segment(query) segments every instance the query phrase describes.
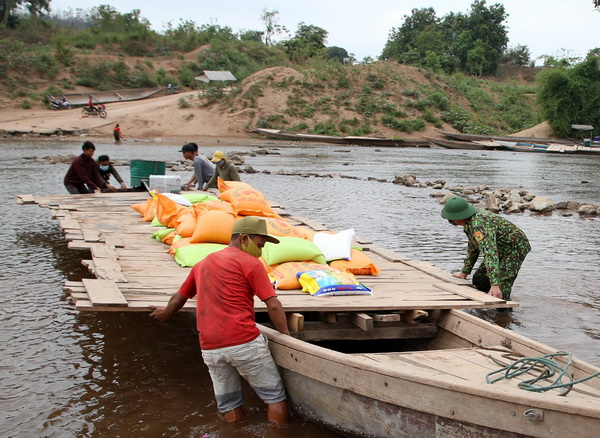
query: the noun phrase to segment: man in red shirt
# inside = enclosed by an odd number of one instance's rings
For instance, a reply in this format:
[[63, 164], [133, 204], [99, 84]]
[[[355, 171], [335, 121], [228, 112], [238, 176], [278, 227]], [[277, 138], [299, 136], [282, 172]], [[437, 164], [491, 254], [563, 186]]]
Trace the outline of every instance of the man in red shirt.
[[255, 325], [254, 294], [265, 303], [271, 320], [278, 331], [289, 335], [285, 313], [259, 258], [265, 242], [279, 243], [279, 240], [267, 234], [266, 222], [260, 217], [245, 217], [235, 222], [229, 247], [210, 255], [195, 265], [179, 290], [171, 298], [166, 307], [152, 307], [153, 311], [150, 316], [163, 323], [184, 306], [188, 299], [196, 297], [196, 318], [203, 358], [209, 369], [219, 410], [227, 422], [241, 421], [244, 416], [240, 374], [244, 377], [267, 405], [267, 418], [276, 426], [284, 425], [288, 419], [288, 409], [285, 391], [275, 363], [268, 348], [266, 338]]
[[64, 178], [64, 184], [67, 190], [71, 194], [84, 194], [96, 192], [100, 192], [101, 188], [106, 185], [101, 179], [96, 161], [92, 158], [95, 152], [95, 145], [90, 141], [86, 141], [82, 146], [83, 153], [73, 160]]

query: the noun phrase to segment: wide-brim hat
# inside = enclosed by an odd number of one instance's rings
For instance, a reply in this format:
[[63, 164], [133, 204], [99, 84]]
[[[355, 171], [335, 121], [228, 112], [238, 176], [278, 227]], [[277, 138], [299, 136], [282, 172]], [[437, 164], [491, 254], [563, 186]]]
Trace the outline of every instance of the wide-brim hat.
[[255, 216], [246, 216], [236, 221], [232, 230], [232, 234], [241, 234], [256, 235], [265, 236], [267, 241], [275, 244], [280, 243], [278, 239], [268, 234], [266, 221], [263, 218]]
[[443, 209], [441, 215], [444, 219], [453, 220], [459, 220], [468, 219], [476, 213], [476, 208], [468, 202], [465, 198], [459, 197], [454, 197], [447, 200]]

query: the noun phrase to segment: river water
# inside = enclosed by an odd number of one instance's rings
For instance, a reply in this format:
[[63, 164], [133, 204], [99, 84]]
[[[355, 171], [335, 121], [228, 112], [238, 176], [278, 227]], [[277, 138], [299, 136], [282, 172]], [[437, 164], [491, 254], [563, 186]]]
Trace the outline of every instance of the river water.
[[[62, 181], [68, 165], [50, 163], [41, 157], [80, 153], [81, 140], [1, 140], [0, 145], [0, 197], [3, 213], [0, 283], [0, 342], [3, 350], [0, 366], [0, 437], [82, 436], [99, 437], [333, 437], [338, 435], [294, 416], [287, 430], [271, 430], [265, 423], [265, 407], [251, 391], [247, 390], [247, 421], [241, 425], [225, 425], [217, 414], [209, 376], [202, 362], [196, 337], [185, 318], [178, 317], [166, 324], [155, 323], [145, 314], [77, 313], [61, 288], [65, 281], [91, 277], [79, 260], [89, 257], [83, 252], [68, 250], [59, 228], [45, 208], [15, 205], [16, 194], [66, 194]], [[359, 236], [415, 259], [425, 260], [451, 272], [460, 269], [466, 246], [466, 235], [440, 218], [441, 206], [429, 194], [433, 191], [390, 184], [395, 175], [415, 174], [420, 181], [446, 180], [449, 185], [488, 185], [493, 188], [522, 188], [555, 201], [572, 200], [600, 205], [600, 158], [488, 151], [461, 151], [437, 149], [396, 149], [336, 146], [284, 145], [255, 141], [249, 146], [201, 143], [201, 152], [254, 150], [262, 144], [277, 148], [274, 155], [245, 156], [246, 164], [260, 171], [292, 170], [333, 176], [329, 177], [283, 176], [263, 173], [242, 174], [242, 178], [295, 215], [316, 219], [333, 229], [354, 228]], [[529, 236], [533, 249], [524, 263], [511, 297], [522, 305], [513, 312], [475, 311], [480, 316], [538, 341], [569, 352], [596, 365], [600, 365], [600, 325], [598, 287], [600, 280], [600, 219], [525, 213], [509, 216]], [[97, 155], [107, 154], [116, 160], [144, 159], [172, 161], [180, 158], [177, 145], [150, 142], [115, 145], [96, 140]], [[118, 169], [128, 183], [129, 168], [121, 165]], [[360, 179], [338, 178], [336, 173]], [[368, 176], [388, 182], [367, 181]]]

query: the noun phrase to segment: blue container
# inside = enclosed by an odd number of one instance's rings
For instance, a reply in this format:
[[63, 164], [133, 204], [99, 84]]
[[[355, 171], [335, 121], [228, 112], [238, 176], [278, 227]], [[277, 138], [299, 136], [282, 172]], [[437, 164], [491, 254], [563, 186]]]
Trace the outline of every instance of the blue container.
[[130, 165], [130, 179], [132, 187], [142, 187], [142, 181], [144, 181], [148, 184], [150, 175], [165, 175], [165, 162], [157, 161], [131, 160]]

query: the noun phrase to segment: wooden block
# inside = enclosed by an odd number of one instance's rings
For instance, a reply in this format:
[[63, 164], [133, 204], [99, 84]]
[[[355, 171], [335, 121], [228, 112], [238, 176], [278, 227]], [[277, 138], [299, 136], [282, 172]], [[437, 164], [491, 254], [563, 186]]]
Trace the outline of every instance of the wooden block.
[[127, 307], [128, 303], [115, 282], [109, 280], [91, 279], [82, 279], [83, 283], [89, 296], [92, 305], [96, 307], [100, 306], [111, 307]]
[[303, 332], [304, 330], [304, 317], [302, 314], [298, 313], [286, 313], [288, 328], [296, 332]]
[[365, 331], [372, 331], [374, 327], [374, 323], [372, 318], [366, 314], [361, 312], [359, 312], [350, 314], [350, 319], [353, 324]]
[[423, 310], [406, 310], [402, 312], [402, 317], [401, 319], [406, 322], [413, 324], [417, 323], [428, 316], [428, 312], [427, 312]]
[[319, 312], [319, 320], [328, 323], [336, 323], [337, 321], [337, 317], [335, 312]]
[[394, 314], [374, 314], [372, 317], [374, 321], [379, 322], [396, 322], [401, 320], [401, 316], [397, 313], [392, 313]]

